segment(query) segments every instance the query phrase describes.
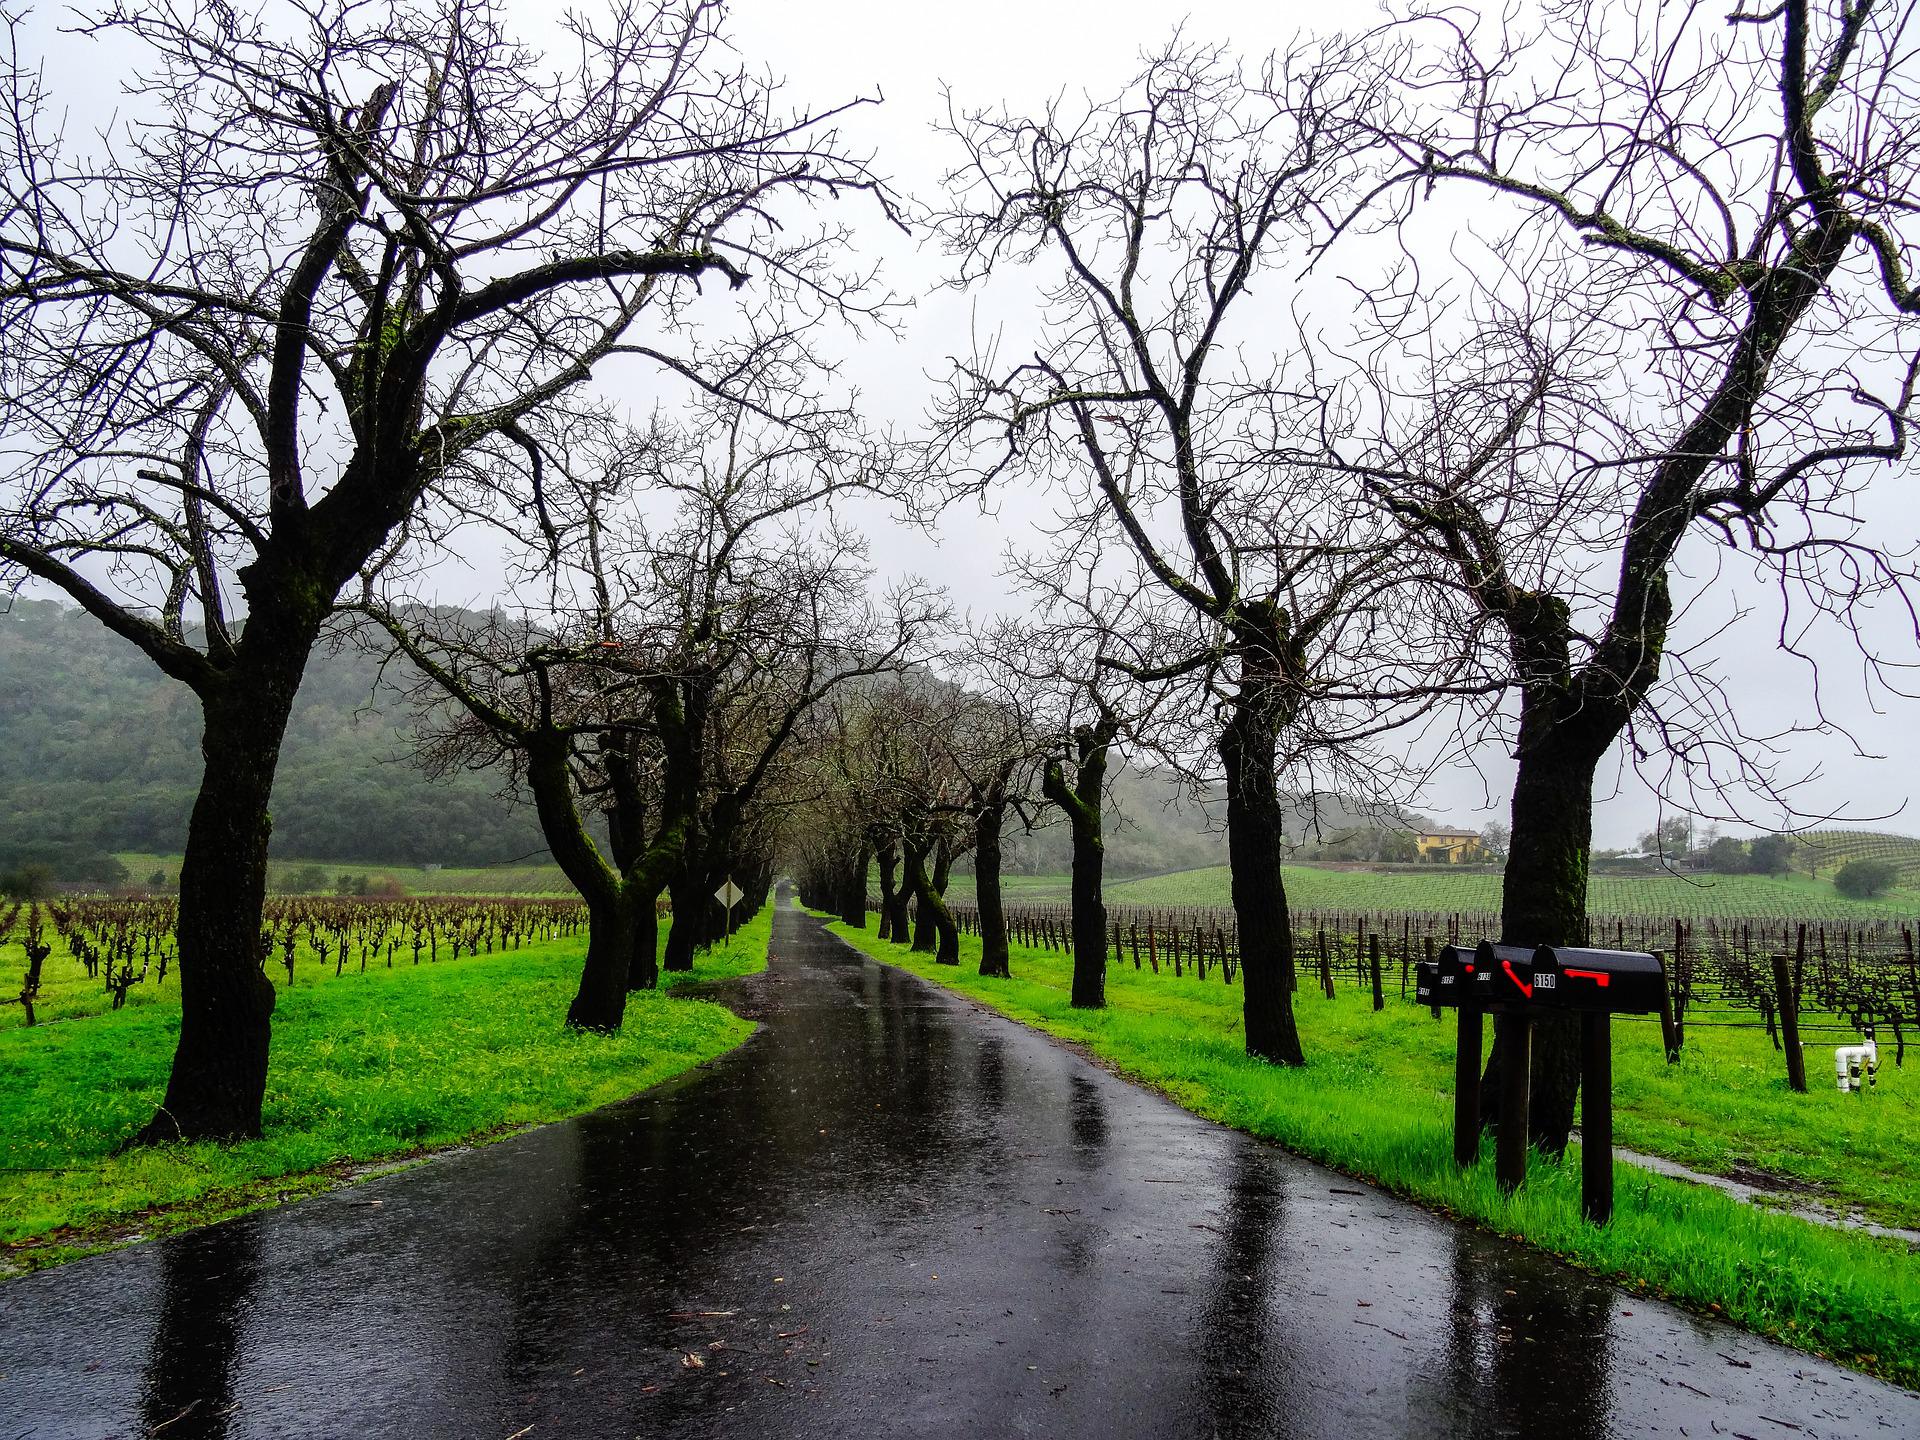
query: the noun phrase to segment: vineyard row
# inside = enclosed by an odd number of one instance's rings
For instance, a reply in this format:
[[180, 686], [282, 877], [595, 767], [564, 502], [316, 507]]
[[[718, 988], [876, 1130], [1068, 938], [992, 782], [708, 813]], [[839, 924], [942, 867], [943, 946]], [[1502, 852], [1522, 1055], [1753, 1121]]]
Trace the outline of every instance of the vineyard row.
[[[1611, 917], [1589, 924], [1587, 945], [1651, 951], [1663, 958], [1671, 994], [1669, 1049], [1677, 1047], [1687, 1024], [1762, 1023], [1778, 1042], [1782, 1006], [1833, 1016], [1832, 1029], [1853, 1031], [1876, 1026], [1892, 1031], [1896, 1062], [1903, 1060], [1906, 1030], [1920, 1027], [1920, 974], [1913, 926], [1887, 921], [1846, 923], [1755, 921], [1727, 923]], [[1411, 1001], [1413, 965], [1448, 944], [1473, 944], [1499, 935], [1498, 916], [1471, 913], [1295, 911], [1293, 917], [1297, 984], [1315, 984], [1330, 999], [1342, 982], [1371, 990], [1378, 1009], [1393, 991]], [[1239, 967], [1238, 930], [1233, 912], [1216, 907], [1108, 907], [1111, 963], [1150, 973], [1235, 982]], [[1015, 905], [1004, 908], [1010, 935], [1017, 943], [1071, 954], [1071, 908], [1064, 905]], [[978, 908], [970, 903], [949, 905], [962, 931], [978, 934]], [[1776, 982], [1775, 957], [1787, 959], [1788, 988], [1784, 996]], [[1802, 1021], [1802, 1031], [1824, 1028]]]

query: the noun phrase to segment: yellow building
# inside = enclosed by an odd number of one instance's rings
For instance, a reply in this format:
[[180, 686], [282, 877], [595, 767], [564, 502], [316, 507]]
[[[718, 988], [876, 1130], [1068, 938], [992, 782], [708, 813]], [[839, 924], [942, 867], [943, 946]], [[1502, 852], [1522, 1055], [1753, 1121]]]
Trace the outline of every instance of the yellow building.
[[1429, 831], [1415, 833], [1414, 839], [1419, 858], [1423, 861], [1454, 864], [1467, 863], [1485, 858], [1480, 836], [1474, 831], [1448, 829], [1436, 829]]

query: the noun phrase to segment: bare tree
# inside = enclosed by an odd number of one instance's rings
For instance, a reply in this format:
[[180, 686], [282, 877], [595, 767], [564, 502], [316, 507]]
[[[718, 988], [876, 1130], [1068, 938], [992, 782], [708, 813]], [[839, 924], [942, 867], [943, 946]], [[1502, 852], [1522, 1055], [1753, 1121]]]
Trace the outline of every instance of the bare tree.
[[1028, 628], [1001, 621], [970, 637], [958, 674], [968, 691], [953, 707], [943, 734], [945, 749], [966, 790], [965, 809], [970, 826], [978, 928], [981, 940], [980, 975], [1001, 978], [1011, 977], [1009, 939], [1002, 889], [1003, 839], [1009, 810], [1031, 826], [1032, 803], [1047, 740], [1036, 722], [1033, 689], [1020, 670], [1033, 638]]
[[[961, 717], [975, 711], [974, 697], [922, 667], [865, 690], [860, 697], [868, 711], [859, 730], [865, 753], [867, 832], [881, 866], [884, 935], [897, 944], [934, 955], [939, 964], [959, 964], [958, 925], [944, 898], [954, 864], [972, 845], [971, 784], [957, 757], [963, 753]], [[895, 867], [900, 877], [897, 890], [892, 884]]]
[[1288, 759], [1356, 736], [1383, 723], [1372, 705], [1334, 719], [1338, 696], [1414, 690], [1396, 674], [1408, 650], [1383, 645], [1383, 594], [1400, 581], [1383, 529], [1349, 491], [1272, 461], [1297, 426], [1318, 425], [1310, 384], [1271, 335], [1289, 324], [1285, 309], [1252, 300], [1256, 281], [1282, 286], [1281, 267], [1309, 260], [1322, 210], [1361, 172], [1374, 82], [1345, 47], [1300, 47], [1248, 73], [1219, 52], [1175, 42], [1118, 98], [1071, 113], [1058, 103], [1034, 118], [967, 112], [950, 123], [968, 159], [952, 176], [942, 232], [961, 265], [955, 284], [977, 286], [1026, 266], [1045, 274], [1032, 359], [1003, 366], [989, 353], [960, 365], [942, 417], [950, 437], [1000, 437], [969, 478], [982, 485], [1019, 472], [1044, 480], [1062, 508], [1051, 550], [1023, 566], [1034, 587], [1106, 628], [1105, 665], [1151, 684], [1188, 679], [1201, 713], [1221, 716], [1207, 741], [1224, 775], [1233, 896], [1242, 946], [1247, 1051], [1272, 1062], [1304, 1062], [1292, 1007], [1294, 947], [1282, 874], [1282, 735]]
[[[1434, 556], [1474, 629], [1492, 639], [1489, 672], [1518, 701], [1510, 843], [1503, 893], [1503, 936], [1516, 944], [1577, 943], [1584, 937], [1594, 774], [1604, 754], [1639, 718], [1656, 750], [1677, 734], [1656, 702], [1676, 618], [1675, 556], [1693, 531], [1757, 556], [1816, 604], [1838, 613], [1908, 580], [1852, 516], [1852, 498], [1869, 474], [1906, 457], [1920, 347], [1920, 300], [1908, 271], [1920, 123], [1911, 81], [1911, 5], [1787, 0], [1762, 12], [1572, 1], [1549, 6], [1536, 31], [1503, 19], [1470, 28], [1457, 11], [1428, 18], [1447, 38], [1404, 88], [1406, 110], [1386, 135], [1399, 150], [1408, 229], [1425, 218], [1418, 197], [1477, 189], [1531, 217], [1531, 232], [1501, 246], [1526, 261], [1504, 275], [1490, 263], [1469, 331], [1422, 372], [1386, 384], [1399, 425], [1361, 464], [1409, 537]], [[1578, 1086], [1577, 1043], [1562, 1024], [1545, 1029], [1535, 1050], [1531, 1134], [1555, 1154], [1565, 1146]], [[1430, 319], [1417, 305], [1383, 325], [1397, 348]]]
[[1073, 970], [1070, 1003], [1077, 1008], [1105, 1008], [1106, 914], [1103, 893], [1104, 850], [1102, 802], [1111, 748], [1120, 731], [1120, 720], [1096, 687], [1085, 692], [1096, 716], [1072, 726], [1070, 753], [1049, 756], [1043, 774], [1042, 793], [1065, 814], [1072, 836], [1071, 898]]
[[[555, 858], [588, 902], [593, 934], [569, 1025], [617, 1030], [629, 989], [652, 980], [655, 901], [672, 886], [675, 913], [665, 968], [688, 969], [705, 929], [714, 881], [737, 871], [750, 871], [762, 896], [770, 879], [772, 826], [766, 813], [805, 717], [840, 686], [914, 662], [944, 602], [918, 584], [902, 585], [880, 606], [870, 600], [864, 541], [830, 519], [801, 514], [873, 479], [879, 467], [869, 449], [755, 419], [741, 402], [705, 403], [684, 428], [662, 422], [639, 434], [608, 420], [521, 431], [528, 463], [493, 488], [527, 500], [506, 515], [533, 515], [525, 592], [530, 616], [514, 627], [370, 601], [367, 606], [397, 647], [460, 712], [451, 740], [479, 759], [503, 762], [527, 781]], [[582, 820], [588, 806], [607, 814], [611, 856], [604, 854]], [[664, 524], [649, 524], [648, 507], [673, 502]]]
[[258, 11], [161, 3], [108, 7], [81, 28], [133, 47], [130, 119], [83, 152], [9, 24], [0, 238], [0, 327], [8, 337], [0, 395], [0, 578], [57, 586], [203, 700], [207, 769], [194, 810], [180, 882], [181, 1037], [165, 1100], [140, 1141], [257, 1135], [274, 996], [257, 956], [272, 783], [284, 725], [308, 655], [342, 587], [406, 525], [426, 494], [613, 355], [633, 354], [718, 385], [700, 348], [662, 348], [707, 279], [820, 308], [858, 305], [858, 285], [834, 276], [839, 236], [794, 226], [806, 197], [874, 187], [867, 170], [841, 153], [828, 116], [785, 113], [772, 84], [739, 69], [720, 40], [714, 0], [617, 1], [598, 17], [568, 16], [570, 67], [561, 69], [511, 38], [500, 10], [482, 0], [285, 0]]
[[[611, 1031], [620, 1027], [639, 940], [668, 877], [683, 860], [692, 785], [668, 763], [651, 844], [629, 842], [641, 787], [629, 714], [638, 707], [624, 691], [641, 687], [609, 675], [598, 663], [600, 642], [558, 637], [500, 615], [424, 617], [370, 607], [402, 655], [425, 676], [424, 693], [452, 697], [462, 711], [456, 722], [440, 730], [428, 752], [435, 765], [505, 763], [531, 794], [552, 855], [589, 906], [590, 936], [578, 989], [566, 1019], [575, 1028]], [[589, 831], [578, 775], [592, 746], [607, 785], [618, 797], [620, 842], [611, 861]]]

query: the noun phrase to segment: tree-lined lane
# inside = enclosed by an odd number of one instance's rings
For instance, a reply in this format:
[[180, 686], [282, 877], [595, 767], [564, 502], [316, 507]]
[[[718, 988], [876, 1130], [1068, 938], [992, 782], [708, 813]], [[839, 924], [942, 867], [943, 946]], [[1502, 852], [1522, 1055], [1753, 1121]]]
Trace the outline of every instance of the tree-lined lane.
[[800, 913], [780, 911], [768, 973], [742, 984], [734, 1003], [765, 1026], [742, 1050], [631, 1103], [305, 1203], [16, 1281], [0, 1289], [0, 1436], [233, 1436], [332, 1434], [432, 1436], [833, 1435], [1414, 1435], [1774, 1433], [1765, 1415], [1822, 1436], [1920, 1434], [1920, 1398], [1606, 1286], [1198, 1119], [1036, 1035], [854, 954]]

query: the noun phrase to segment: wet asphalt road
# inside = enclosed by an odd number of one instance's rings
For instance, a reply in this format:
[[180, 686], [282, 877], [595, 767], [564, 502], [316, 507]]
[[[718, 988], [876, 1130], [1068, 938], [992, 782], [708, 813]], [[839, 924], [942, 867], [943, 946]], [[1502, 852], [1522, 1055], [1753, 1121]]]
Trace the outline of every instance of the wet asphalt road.
[[1920, 1436], [1920, 1399], [1584, 1278], [1189, 1115], [1034, 1034], [855, 954], [796, 911], [781, 911], [768, 974], [739, 984], [732, 1002], [765, 1025], [744, 1048], [625, 1105], [286, 1208], [0, 1285], [0, 1440], [47, 1437], [568, 1436], [1548, 1436]]

